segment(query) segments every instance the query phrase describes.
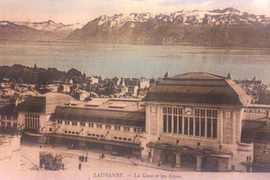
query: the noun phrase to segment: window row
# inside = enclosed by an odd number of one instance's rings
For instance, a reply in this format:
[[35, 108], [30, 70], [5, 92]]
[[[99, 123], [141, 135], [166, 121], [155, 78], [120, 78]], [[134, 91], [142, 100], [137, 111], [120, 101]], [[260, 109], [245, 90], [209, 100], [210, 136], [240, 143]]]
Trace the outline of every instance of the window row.
[[163, 114], [174, 114], [177, 115], [175, 114], [182, 115], [182, 108], [172, 107], [163, 107]]
[[[89, 123], [73, 121], [64, 121], [65, 126], [66, 125], [79, 126], [77, 125], [85, 127], [87, 123], [88, 125], [88, 127], [95, 128], [104, 129], [104, 128], [108, 130], [122, 131], [131, 132], [131, 127], [125, 126], [113, 125], [109, 125], [97, 123]], [[143, 130], [140, 128], [133, 128], [133, 131], [136, 132], [140, 132]], [[63, 124], [63, 121], [61, 120], [57, 120], [57, 122], [59, 125]]]
[[30, 128], [39, 129], [40, 127], [40, 123], [39, 119], [31, 118], [25, 118], [25, 126], [26, 128]]
[[94, 134], [88, 133], [87, 135], [90, 137], [100, 138], [104, 138], [104, 135]]
[[[217, 119], [217, 110], [205, 109], [195, 109], [195, 112], [192, 111], [194, 110], [190, 107], [188, 107], [190, 112], [189, 116], [190, 114], [191, 116], [194, 112], [195, 114], [195, 116], [204, 117], [216, 117]], [[183, 115], [183, 108], [181, 107], [163, 107], [163, 114], [174, 115]]]
[[1, 119], [4, 120], [16, 120], [17, 118], [17, 116], [3, 115], [1, 115]]
[[6, 127], [11, 128], [11, 127], [16, 128], [17, 127], [17, 123], [13, 123], [13, 125], [13, 127], [11, 122], [8, 122], [2, 121], [1, 124], [2, 127]]
[[34, 114], [25, 114], [25, 118], [32, 118], [39, 119], [40, 117], [40, 115]]
[[217, 118], [217, 110], [203, 109], [195, 109], [195, 116], [203, 117], [207, 116], [205, 117], [213, 117]]
[[79, 132], [71, 131], [66, 131], [65, 129], [64, 133], [67, 134], [79, 135]]
[[166, 133], [178, 134], [185, 135], [202, 137], [213, 138], [217, 138], [217, 119], [214, 118], [190, 117], [175, 116], [169, 115], [163, 115], [163, 132]]
[[132, 139], [131, 138], [121, 137], [114, 136], [113, 139], [114, 140], [121, 141], [125, 141], [132, 142]]

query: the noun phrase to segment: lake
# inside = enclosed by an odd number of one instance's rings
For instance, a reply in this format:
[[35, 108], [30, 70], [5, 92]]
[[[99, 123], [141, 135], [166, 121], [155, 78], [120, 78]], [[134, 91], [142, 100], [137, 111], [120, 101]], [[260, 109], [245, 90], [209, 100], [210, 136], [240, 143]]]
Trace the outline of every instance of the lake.
[[203, 47], [181, 46], [162, 46], [140, 45], [123, 45], [101, 44], [68, 43], [50, 42], [1, 42], [0, 47], [0, 65], [7, 65], [20, 64], [33, 67], [35, 63], [40, 67], [46, 68], [50, 67], [54, 67], [60, 70], [67, 71], [73, 67], [87, 74], [87, 76], [96, 75], [102, 75], [105, 77], [145, 77], [152, 78], [163, 77], [168, 70], [170, 75], [176, 75], [188, 72], [199, 71], [203, 71], [225, 76], [230, 72], [234, 79], [251, 79], [255, 76], [266, 84], [270, 83], [270, 49], [257, 48], [219, 48]]

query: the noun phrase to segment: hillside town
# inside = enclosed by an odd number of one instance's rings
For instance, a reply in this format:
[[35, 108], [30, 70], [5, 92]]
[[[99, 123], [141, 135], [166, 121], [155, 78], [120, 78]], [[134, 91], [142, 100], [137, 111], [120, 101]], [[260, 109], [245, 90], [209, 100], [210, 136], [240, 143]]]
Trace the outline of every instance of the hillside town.
[[[234, 80], [230, 72], [226, 77], [204, 72], [193, 72], [172, 76], [167, 72], [164, 77], [156, 79], [140, 78], [126, 78], [122, 77], [106, 78], [97, 75], [88, 77], [84, 74], [84, 80], [78, 82], [78, 76], [68, 79], [54, 81], [46, 84], [29, 84], [17, 79], [10, 79], [6, 77], [1, 79], [1, 102], [0, 106], [1, 122], [1, 138], [12, 135], [20, 138], [20, 143], [16, 139], [17, 149], [21, 149], [19, 143], [36, 144], [41, 148], [50, 145], [57, 148], [78, 149], [90, 151], [98, 150], [101, 159], [107, 156], [127, 157], [138, 160], [142, 163], [149, 163], [160, 168], [174, 168], [174, 170], [186, 168], [192, 171], [207, 172], [270, 172], [269, 129], [269, 120], [270, 100], [269, 95], [270, 87], [255, 77], [250, 80]], [[61, 161], [59, 167], [54, 164], [48, 165], [45, 160], [47, 156], [37, 165], [37, 169], [47, 168], [53, 170], [65, 167]], [[10, 150], [5, 149], [0, 159], [8, 158], [5, 152]], [[87, 161], [88, 155], [80, 157], [80, 162]]]

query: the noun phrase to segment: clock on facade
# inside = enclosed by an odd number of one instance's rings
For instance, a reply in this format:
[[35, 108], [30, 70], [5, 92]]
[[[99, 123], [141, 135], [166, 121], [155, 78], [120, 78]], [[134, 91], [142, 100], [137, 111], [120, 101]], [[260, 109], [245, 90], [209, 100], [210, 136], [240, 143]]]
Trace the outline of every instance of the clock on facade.
[[190, 107], [186, 107], [184, 110], [185, 114], [190, 115], [192, 114], [192, 108]]

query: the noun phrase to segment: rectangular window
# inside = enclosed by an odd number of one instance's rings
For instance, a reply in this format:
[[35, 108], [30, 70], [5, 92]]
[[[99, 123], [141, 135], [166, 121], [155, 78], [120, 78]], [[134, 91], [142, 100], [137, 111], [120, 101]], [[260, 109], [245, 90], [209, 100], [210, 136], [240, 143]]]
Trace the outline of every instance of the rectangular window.
[[102, 129], [102, 124], [96, 124], [96, 128], [98, 128]]
[[204, 137], [205, 137], [205, 118], [201, 118], [201, 136]]
[[200, 136], [199, 132], [200, 130], [199, 124], [200, 125], [199, 119], [197, 116], [195, 119], [195, 134], [196, 136]]
[[85, 126], [85, 123], [84, 122], [80, 122], [81, 127], [82, 126]]
[[167, 115], [163, 115], [163, 132], [167, 132]]
[[178, 125], [178, 133], [181, 134], [182, 134], [182, 122], [183, 124], [182, 120], [182, 116], [179, 116]]
[[106, 129], [111, 129], [111, 125], [106, 125], [106, 127], [105, 125]]
[[130, 131], [130, 127], [124, 127], [124, 131]]
[[173, 125], [173, 129], [174, 127], [173, 133], [175, 133], [176, 135], [177, 131], [177, 116], [174, 116]]
[[194, 125], [193, 120], [192, 116], [189, 120], [189, 135], [193, 135], [193, 123]]
[[172, 131], [172, 116], [170, 114], [168, 117], [168, 133], [171, 133]]
[[213, 119], [213, 138], [217, 138], [217, 119]]
[[168, 107], [168, 114], [172, 114], [172, 108], [170, 107]]
[[120, 126], [114, 126], [114, 130], [116, 130], [120, 131]]
[[209, 118], [207, 118], [207, 137], [211, 137], [211, 119]]
[[174, 107], [173, 109], [173, 113], [175, 116], [178, 112], [178, 109]]
[[69, 125], [69, 121], [65, 121], [65, 125]]
[[213, 110], [213, 117], [215, 117], [216, 119], [217, 115], [217, 110]]
[[212, 113], [211, 115], [211, 110], [207, 110], [207, 117], [211, 117]]
[[187, 135], [188, 135], [188, 118], [186, 117], [184, 117], [184, 134]]
[[15, 129], [17, 127], [17, 123], [14, 123], [13, 126]]
[[203, 109], [201, 109], [201, 117], [205, 117], [205, 110]]
[[88, 123], [88, 126], [93, 128], [94, 127], [94, 123]]
[[167, 107], [163, 107], [163, 114], [167, 114]]
[[182, 115], [182, 108], [178, 108], [178, 114], [181, 115]]
[[77, 122], [72, 121], [72, 125], [75, 126], [77, 126]]
[[141, 132], [141, 129], [139, 128], [133, 128], [134, 130], [134, 132]]
[[199, 109], [195, 109], [195, 116], [199, 116], [199, 114], [200, 110]]

